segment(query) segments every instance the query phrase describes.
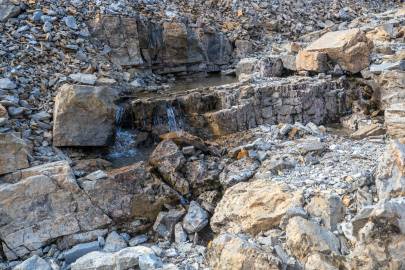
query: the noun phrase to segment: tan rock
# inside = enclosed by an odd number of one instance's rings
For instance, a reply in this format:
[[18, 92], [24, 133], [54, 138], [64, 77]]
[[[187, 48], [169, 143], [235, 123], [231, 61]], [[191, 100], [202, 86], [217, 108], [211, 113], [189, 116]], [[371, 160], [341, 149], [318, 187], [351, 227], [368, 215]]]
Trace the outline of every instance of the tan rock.
[[287, 244], [289, 248], [293, 255], [302, 260], [303, 260], [309, 255], [314, 252], [317, 252], [325, 254], [340, 254], [340, 244], [339, 240], [333, 233], [329, 231], [317, 224], [298, 216], [290, 219], [286, 229]]
[[17, 170], [29, 167], [29, 163], [27, 157], [29, 152], [26, 144], [21, 137], [19, 133], [0, 133], [0, 175], [13, 172]]
[[114, 133], [115, 112], [114, 97], [114, 91], [108, 89], [104, 87], [99, 87], [76, 85], [71, 85], [65, 84], [60, 89], [55, 99], [54, 114], [53, 141], [54, 146], [104, 146], [108, 144]]
[[388, 108], [391, 105], [397, 103], [401, 103], [405, 102], [405, 71], [391, 70], [393, 71], [384, 71], [377, 79], [378, 84], [380, 89], [380, 94], [381, 108], [384, 109]]
[[405, 102], [401, 102], [403, 103], [396, 103], [389, 106], [385, 111], [385, 125], [387, 129], [387, 133], [393, 138], [402, 140], [405, 139]]
[[8, 114], [7, 110], [4, 106], [0, 104], [0, 118], [8, 118]]
[[327, 55], [324, 53], [315, 51], [313, 52], [304, 50], [299, 52], [296, 58], [296, 69], [299, 71], [309, 71], [320, 72], [324, 72], [328, 70], [327, 61]]
[[258, 245], [249, 241], [247, 237], [232, 234], [224, 233], [215, 238], [210, 244], [208, 251], [208, 261], [213, 270], [226, 270], [230, 269], [235, 270], [273, 270], [280, 269], [281, 263], [278, 258], [265, 251]]
[[386, 131], [383, 126], [382, 124], [374, 123], [369, 125], [368, 125], [359, 129], [353, 133], [352, 133], [350, 137], [354, 139], [362, 139], [367, 137], [374, 136], [384, 135]]
[[373, 43], [366, 36], [364, 32], [358, 29], [350, 29], [339, 31], [326, 33], [320, 38], [308, 46], [305, 50], [311, 52], [317, 52], [326, 53], [330, 59], [340, 65], [341, 68], [352, 73], [357, 73], [369, 66], [370, 62], [369, 56], [373, 47]]
[[376, 172], [376, 184], [378, 195], [381, 200], [386, 199], [393, 197], [405, 196], [405, 145], [398, 142], [399, 141], [394, 141], [388, 145], [386, 150], [380, 160]]
[[224, 231], [235, 233], [243, 232], [255, 235], [262, 231], [266, 231], [270, 229], [278, 227], [282, 217], [286, 213], [289, 208], [297, 205], [301, 205], [301, 195], [297, 192], [293, 192], [285, 186], [266, 180], [258, 180], [247, 183], [241, 183], [237, 184], [232, 187], [227, 189], [222, 199], [218, 204], [211, 220], [211, 226], [214, 231], [218, 233]]

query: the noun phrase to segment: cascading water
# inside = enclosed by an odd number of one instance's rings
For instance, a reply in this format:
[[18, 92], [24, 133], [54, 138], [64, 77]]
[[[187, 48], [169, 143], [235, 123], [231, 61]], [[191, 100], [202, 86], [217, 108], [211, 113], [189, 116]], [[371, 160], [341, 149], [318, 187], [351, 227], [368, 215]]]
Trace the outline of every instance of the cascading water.
[[139, 154], [138, 148], [137, 150], [136, 145], [136, 135], [134, 130], [125, 129], [120, 126], [122, 122], [125, 111], [125, 107], [121, 106], [120, 105], [116, 111], [115, 119], [116, 129], [115, 133], [114, 144], [110, 148], [108, 152], [107, 157], [113, 164], [118, 165], [126, 165], [132, 163], [136, 158]]
[[166, 109], [168, 121], [169, 130], [172, 131], [178, 131], [178, 124], [176, 120], [175, 111], [174, 107], [170, 105], [167, 105]]

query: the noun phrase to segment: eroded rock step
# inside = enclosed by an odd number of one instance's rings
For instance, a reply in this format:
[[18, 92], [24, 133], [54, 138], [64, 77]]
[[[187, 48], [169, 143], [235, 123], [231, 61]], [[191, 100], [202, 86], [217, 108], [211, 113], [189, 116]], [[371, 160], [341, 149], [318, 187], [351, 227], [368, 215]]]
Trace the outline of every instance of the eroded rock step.
[[336, 121], [346, 112], [345, 101], [344, 81], [329, 78], [321, 79], [317, 78], [289, 77], [289, 78], [248, 83], [238, 83], [200, 90], [191, 91], [186, 94], [161, 98], [140, 99], [133, 101], [127, 111], [127, 116], [130, 120], [133, 128], [158, 134], [162, 134], [171, 130], [170, 124], [174, 119], [178, 127], [203, 137], [208, 137], [224, 135], [256, 127], [261, 124], [292, 123], [297, 121], [303, 123], [312, 122], [318, 124], [330, 123]]

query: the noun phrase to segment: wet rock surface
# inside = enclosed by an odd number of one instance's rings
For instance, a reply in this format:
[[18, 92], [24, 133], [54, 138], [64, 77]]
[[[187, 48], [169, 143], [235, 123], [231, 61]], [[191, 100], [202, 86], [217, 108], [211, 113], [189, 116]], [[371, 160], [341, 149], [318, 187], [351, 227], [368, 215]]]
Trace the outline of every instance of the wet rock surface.
[[0, 154], [0, 269], [50, 269], [54, 270], [155, 269], [177, 270], [274, 269], [403, 269], [405, 264], [404, 97], [404, 62], [405, 12], [399, 1], [275, 1], [177, 1], [32, 1], [0, 0]]

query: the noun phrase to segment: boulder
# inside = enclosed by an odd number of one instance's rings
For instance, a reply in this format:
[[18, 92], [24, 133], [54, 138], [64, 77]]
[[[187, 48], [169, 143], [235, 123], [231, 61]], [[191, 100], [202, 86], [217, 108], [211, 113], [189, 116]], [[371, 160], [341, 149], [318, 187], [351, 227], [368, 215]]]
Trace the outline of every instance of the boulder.
[[400, 143], [397, 141], [393, 141], [387, 146], [386, 150], [381, 158], [377, 167], [376, 174], [376, 185], [379, 199], [382, 200], [391, 198], [396, 197], [405, 196], [405, 145]]
[[95, 241], [91, 242], [78, 244], [72, 247], [71, 249], [64, 251], [63, 256], [64, 260], [68, 265], [74, 262], [79, 258], [91, 252], [96, 251], [100, 251], [101, 249], [100, 245], [98, 241]]
[[325, 227], [333, 231], [337, 229], [337, 224], [343, 221], [345, 214], [345, 208], [339, 196], [328, 192], [324, 192], [313, 197], [308, 205], [306, 207], [306, 211], [313, 216], [320, 217]]
[[354, 139], [363, 139], [367, 137], [373, 136], [377, 136], [384, 135], [386, 132], [382, 124], [377, 123], [373, 123], [373, 124], [368, 125], [360, 128], [349, 136]]
[[259, 60], [255, 69], [257, 71], [258, 71], [261, 77], [281, 77], [283, 73], [283, 63], [281, 59], [277, 56], [266, 56]]
[[216, 237], [211, 243], [208, 250], [208, 260], [209, 264], [213, 270], [222, 270], [226, 269], [239, 270], [272, 270], [281, 269], [281, 261], [266, 250], [264, 250], [257, 244], [248, 240], [249, 238], [243, 235], [238, 235], [227, 233], [223, 233]]
[[13, 270], [53, 270], [53, 269], [48, 263], [48, 262], [38, 256], [39, 255], [35, 255], [14, 267]]
[[29, 153], [28, 148], [25, 142], [21, 137], [19, 133], [0, 133], [0, 175], [12, 172], [29, 167], [28, 157]]
[[328, 32], [305, 48], [305, 51], [310, 52], [318, 52], [327, 54], [328, 58], [339, 65], [344, 70], [353, 73], [357, 73], [369, 66], [370, 62], [369, 58], [374, 44], [367, 38], [365, 33], [359, 29], [347, 29], [349, 30], [344, 30], [332, 32]]
[[183, 228], [190, 234], [195, 233], [200, 231], [207, 225], [209, 221], [208, 219], [208, 215], [207, 211], [202, 208], [197, 202], [193, 201], [189, 204], [189, 208], [183, 220]]
[[314, 52], [302, 50], [298, 54], [296, 58], [296, 69], [299, 71], [311, 71], [320, 73], [328, 71], [327, 57], [326, 53], [315, 51]]
[[177, 196], [174, 191], [159, 179], [152, 176], [149, 172], [144, 162], [139, 162], [128, 166], [112, 170], [104, 174], [106, 176], [95, 180], [90, 180], [85, 177], [80, 179], [81, 186], [90, 199], [112, 218], [119, 223], [125, 222], [129, 222], [135, 219], [140, 218], [151, 225], [154, 221], [165, 203], [169, 203], [177, 201]]
[[139, 264], [139, 260], [141, 256], [146, 256], [155, 255], [152, 249], [147, 247], [139, 246], [134, 247], [130, 247], [126, 248], [114, 253], [99, 252], [99, 251], [92, 252], [80, 258], [74, 263], [71, 266], [71, 270], [126, 270], [136, 268]]
[[23, 170], [18, 174], [21, 180], [14, 184], [0, 184], [0, 213], [2, 217], [0, 225], [0, 237], [3, 242], [3, 249], [10, 260], [22, 257], [48, 244], [59, 237], [80, 232], [93, 230], [111, 223], [110, 218], [101, 211], [98, 207], [93, 204], [77, 183], [67, 161], [59, 161], [38, 166]]
[[164, 238], [170, 239], [171, 238], [174, 231], [175, 226], [181, 219], [184, 216], [185, 212], [183, 209], [179, 210], [173, 209], [168, 210], [170, 211], [164, 211], [160, 212], [153, 226], [153, 230], [160, 236]]
[[94, 85], [96, 83], [97, 77], [96, 75], [92, 74], [79, 73], [69, 74], [70, 79], [72, 79], [75, 83], [82, 84]]
[[174, 189], [182, 194], [187, 194], [190, 190], [188, 181], [184, 177], [183, 170], [186, 160], [182, 152], [178, 146], [174, 142], [170, 140], [164, 140], [157, 146], [149, 158], [149, 162], [153, 167], [165, 181], [171, 185]]
[[246, 74], [249, 75], [255, 72], [256, 71], [256, 67], [259, 61], [257, 58], [244, 58], [240, 60], [236, 66], [236, 70], [235, 71], [238, 78], [242, 76], [242, 74]]
[[227, 189], [221, 201], [219, 202], [211, 219], [211, 227], [213, 231], [218, 233], [224, 231], [235, 233], [243, 232], [255, 235], [262, 231], [266, 231], [278, 227], [282, 218], [290, 207], [302, 205], [302, 194], [292, 191], [284, 185], [277, 184], [267, 180], [257, 180], [249, 183], [240, 183]]
[[10, 18], [18, 16], [21, 12], [22, 11], [19, 4], [19, 1], [5, 0], [0, 0], [0, 22], [4, 22], [8, 20]]
[[[17, 86], [11, 79], [7, 78], [1, 78], [0, 81], [0, 89], [12, 90], [16, 88]], [[1, 6], [1, 0], [0, 1], [0, 8]], [[1, 9], [0, 11], [1, 12]], [[1, 14], [0, 15], [1, 17]]]
[[6, 108], [2, 105], [0, 103], [0, 118], [4, 118], [8, 119], [9, 115], [8, 117], [8, 112]]
[[113, 231], [107, 237], [105, 241], [105, 245], [104, 246], [103, 251], [108, 252], [115, 252], [125, 248], [128, 246], [124, 238], [120, 235], [117, 232]]
[[340, 255], [340, 242], [338, 238], [331, 232], [317, 224], [301, 217], [297, 216], [290, 219], [286, 229], [287, 246], [288, 246], [293, 255], [302, 260], [303, 260], [309, 255], [314, 252], [317, 252], [325, 254], [331, 254]]
[[54, 113], [53, 142], [54, 146], [106, 146], [110, 141], [114, 133], [115, 114], [114, 95], [113, 91], [104, 87], [99, 87], [76, 85], [71, 85], [65, 84], [60, 88], [55, 100]]
[[232, 186], [238, 183], [247, 181], [254, 176], [257, 170], [260, 166], [260, 164], [257, 160], [252, 158], [247, 157], [242, 159], [237, 160], [226, 166], [219, 176], [219, 180], [223, 187], [227, 188]]

